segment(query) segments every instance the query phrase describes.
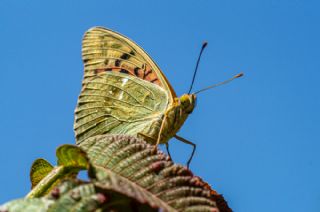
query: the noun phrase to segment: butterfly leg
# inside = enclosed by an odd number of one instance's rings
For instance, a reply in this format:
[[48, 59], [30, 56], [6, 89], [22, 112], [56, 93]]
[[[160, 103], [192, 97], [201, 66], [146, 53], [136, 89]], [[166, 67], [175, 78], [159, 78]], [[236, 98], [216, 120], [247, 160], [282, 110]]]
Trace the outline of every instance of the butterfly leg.
[[165, 142], [167, 152], [171, 160], [172, 160], [172, 158], [170, 154], [168, 141], [166, 144]]
[[[138, 137], [143, 139], [144, 140], [148, 142], [154, 143], [156, 142], [155, 139], [154, 139], [147, 135], [142, 133], [138, 133]], [[172, 159], [169, 149], [169, 144], [167, 143], [165, 143], [167, 152], [170, 158], [171, 161]]]
[[155, 139], [143, 133], [139, 133], [138, 132], [137, 137], [142, 139], [146, 141], [148, 143], [153, 144], [157, 141]]
[[196, 144], [193, 143], [177, 135], [174, 136], [174, 137], [179, 140], [182, 141], [182, 142], [193, 146], [193, 150], [189, 159], [187, 163], [187, 167], [189, 168], [190, 163], [192, 159], [196, 149]]

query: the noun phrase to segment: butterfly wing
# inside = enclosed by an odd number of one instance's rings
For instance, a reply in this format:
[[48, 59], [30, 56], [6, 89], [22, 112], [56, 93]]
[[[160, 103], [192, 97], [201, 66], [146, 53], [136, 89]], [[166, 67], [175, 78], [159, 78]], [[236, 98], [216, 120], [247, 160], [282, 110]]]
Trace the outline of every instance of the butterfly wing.
[[152, 123], [156, 120], [160, 118], [167, 108], [169, 100], [167, 93], [161, 88], [151, 83], [146, 82], [133, 76], [117, 73], [108, 72], [94, 78], [86, 83], [83, 88], [78, 100], [78, 105], [75, 112], [75, 130], [78, 143], [89, 137], [108, 133], [113, 134], [123, 134], [136, 135], [139, 133], [150, 130]]
[[115, 134], [122, 134], [137, 135], [142, 132], [145, 135], [156, 134], [151, 131], [156, 131], [160, 129], [159, 121], [176, 96], [172, 88], [158, 67], [152, 60], [137, 44], [125, 37], [113, 31], [98, 27], [90, 30], [85, 34], [83, 41], [83, 47], [82, 51], [85, 70], [82, 90], [78, 100], [78, 104], [75, 113], [75, 122], [74, 126], [77, 142], [78, 143], [89, 137], [108, 133]]
[[171, 103], [176, 96], [176, 95], [172, 87], [160, 69], [156, 64], [144, 50], [134, 42], [125, 36], [111, 30], [100, 27], [95, 27], [87, 31], [83, 39], [82, 57], [84, 62], [85, 70], [85, 80], [102, 72], [109, 71], [125, 73], [129, 74], [158, 85], [163, 88], [168, 93]]

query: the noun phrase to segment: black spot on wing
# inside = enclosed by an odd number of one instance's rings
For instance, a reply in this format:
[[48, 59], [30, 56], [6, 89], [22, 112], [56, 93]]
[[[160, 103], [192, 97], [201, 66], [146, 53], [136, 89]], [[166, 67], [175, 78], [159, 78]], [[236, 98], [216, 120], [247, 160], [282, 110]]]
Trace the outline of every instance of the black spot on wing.
[[119, 57], [122, 59], [126, 60], [130, 58], [130, 55], [126, 53], [124, 53]]
[[118, 67], [119, 67], [121, 62], [118, 58], [116, 61], [115, 59], [115, 66]]
[[129, 71], [125, 70], [126, 69], [122, 69], [121, 68], [120, 73], [129, 74]]
[[98, 74], [103, 72], [112, 71], [112, 69], [110, 68], [105, 68], [107, 69], [102, 68], [100, 69], [96, 69], [94, 70], [94, 74]]
[[137, 76], [139, 76], [139, 72], [140, 68], [138, 67], [137, 66], [134, 70], [134, 74]]

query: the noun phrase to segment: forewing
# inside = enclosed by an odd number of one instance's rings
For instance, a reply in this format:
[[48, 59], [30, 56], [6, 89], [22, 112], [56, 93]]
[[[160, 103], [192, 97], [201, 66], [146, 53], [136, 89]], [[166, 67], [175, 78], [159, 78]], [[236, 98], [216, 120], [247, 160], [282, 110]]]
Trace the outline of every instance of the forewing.
[[128, 38], [116, 32], [100, 27], [94, 27], [86, 32], [83, 39], [82, 57], [83, 59], [85, 68], [84, 83], [89, 79], [98, 75], [104, 72], [119, 72], [134, 76], [146, 81], [153, 83], [162, 87], [168, 94], [170, 103], [176, 95], [176, 94], [166, 78], [156, 64], [144, 50], [139, 46]]
[[105, 72], [93, 77], [84, 84], [78, 100], [78, 104], [75, 113], [75, 123], [74, 127], [76, 136], [77, 143], [81, 143], [85, 139], [96, 135], [100, 135], [108, 133], [113, 134], [123, 134], [136, 135], [141, 132], [150, 127], [154, 120], [159, 119], [165, 112], [168, 106], [169, 101], [169, 97], [166, 91], [157, 85], [150, 83], [133, 76], [126, 74], [114, 72]]

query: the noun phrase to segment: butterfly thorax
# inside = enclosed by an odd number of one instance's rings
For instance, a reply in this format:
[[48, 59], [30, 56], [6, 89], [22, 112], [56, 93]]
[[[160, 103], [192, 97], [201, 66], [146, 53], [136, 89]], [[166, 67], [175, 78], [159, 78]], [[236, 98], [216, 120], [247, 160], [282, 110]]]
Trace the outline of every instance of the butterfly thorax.
[[[145, 139], [151, 143], [155, 143], [160, 133], [160, 143], [167, 143], [180, 129], [183, 124], [186, 120], [189, 115], [193, 110], [195, 106], [196, 100], [196, 96], [192, 94], [184, 94], [179, 98], [175, 98], [171, 106], [167, 110], [159, 119], [155, 120], [152, 126], [148, 132], [142, 133], [148, 137], [142, 136]], [[163, 126], [161, 131], [161, 125]]]

